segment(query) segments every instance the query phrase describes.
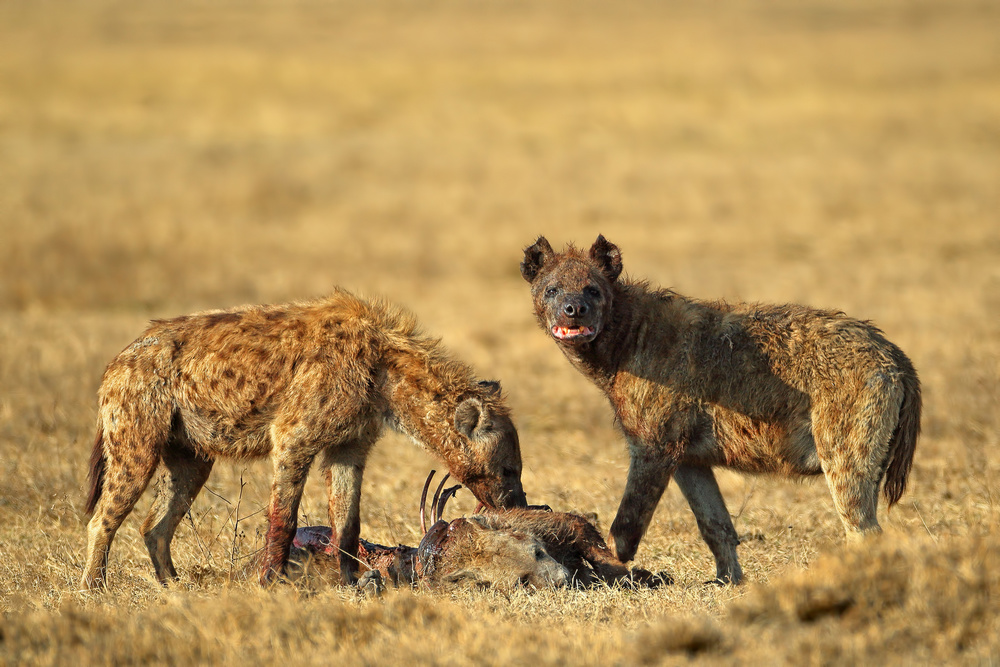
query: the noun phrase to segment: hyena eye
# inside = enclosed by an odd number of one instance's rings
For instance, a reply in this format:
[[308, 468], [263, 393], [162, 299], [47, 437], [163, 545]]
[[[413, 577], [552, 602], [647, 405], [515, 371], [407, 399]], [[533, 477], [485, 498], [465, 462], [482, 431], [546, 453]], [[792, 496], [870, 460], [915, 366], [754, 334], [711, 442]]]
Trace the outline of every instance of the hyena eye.
[[548, 286], [545, 291], [545, 296], [550, 298], [555, 296], [558, 292], [558, 288], [555, 286]]
[[536, 548], [534, 556], [537, 562], [543, 560], [546, 554], [545, 553], [542, 549], [538, 548]]
[[584, 295], [591, 298], [596, 299], [600, 299], [602, 295], [599, 289], [591, 285], [587, 285], [583, 290]]

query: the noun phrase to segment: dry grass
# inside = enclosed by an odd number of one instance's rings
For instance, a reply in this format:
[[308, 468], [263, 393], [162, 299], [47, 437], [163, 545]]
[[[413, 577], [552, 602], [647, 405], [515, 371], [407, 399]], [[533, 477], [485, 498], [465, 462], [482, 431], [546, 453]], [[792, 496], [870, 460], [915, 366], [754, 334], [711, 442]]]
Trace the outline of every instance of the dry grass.
[[[73, 3], [54, 0], [0, 4], [0, 662], [338, 662], [626, 663], [668, 661], [825, 663], [997, 661], [1000, 434], [1000, 56], [996, 4], [974, 0], [904, 2], [733, 0], [692, 6], [661, 2]], [[307, 298], [339, 285], [403, 303], [485, 377], [502, 377], [521, 431], [529, 497], [561, 509], [596, 511], [607, 528], [624, 485], [626, 455], [603, 398], [570, 368], [534, 323], [517, 266], [521, 248], [542, 232], [555, 243], [589, 243], [600, 232], [623, 247], [627, 272], [696, 296], [803, 302], [873, 319], [913, 358], [925, 384], [925, 418], [909, 491], [883, 522], [888, 534], [874, 553], [846, 551], [825, 485], [721, 475], [721, 485], [745, 541], [740, 552], [750, 583], [741, 589], [702, 586], [714, 567], [679, 492], [670, 488], [639, 551], [640, 565], [673, 571], [679, 582], [665, 591], [560, 591], [531, 595], [395, 593], [374, 602], [345, 591], [310, 587], [262, 592], [240, 575], [244, 556], [259, 545], [269, 466], [219, 466], [173, 544], [183, 583], [170, 592], [157, 588], [133, 517], [126, 522], [112, 550], [111, 591], [102, 597], [75, 593], [85, 541], [82, 496], [101, 370], [149, 319], [203, 308]], [[392, 435], [375, 450], [366, 479], [363, 536], [384, 543], [415, 543], [418, 488], [434, 461]], [[306, 522], [324, 522], [322, 487], [312, 479], [303, 506]], [[472, 509], [467, 493], [455, 510]]]

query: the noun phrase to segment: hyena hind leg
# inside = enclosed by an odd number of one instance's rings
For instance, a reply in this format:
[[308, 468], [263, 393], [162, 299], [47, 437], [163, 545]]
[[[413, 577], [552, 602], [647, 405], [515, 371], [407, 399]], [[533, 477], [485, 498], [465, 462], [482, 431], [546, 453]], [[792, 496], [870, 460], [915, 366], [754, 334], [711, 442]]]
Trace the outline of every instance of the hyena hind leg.
[[103, 488], [88, 525], [88, 545], [85, 566], [80, 586], [87, 591], [106, 586], [106, 577], [111, 543], [123, 521], [131, 512], [152, 478], [159, 459], [154, 448], [133, 448], [127, 458], [113, 459], [107, 457]]
[[[884, 375], [878, 374], [870, 379], [856, 402], [856, 408], [851, 414], [841, 414], [835, 409], [830, 416], [820, 409], [815, 410], [813, 418], [817, 450], [833, 500], [849, 541], [855, 542], [883, 533], [877, 518], [878, 492], [891, 456], [890, 445], [897, 422], [903, 395], [902, 390]], [[839, 414], [840, 418], [826, 418]]]
[[211, 473], [213, 462], [196, 456], [192, 451], [174, 447], [165, 452], [161, 471], [156, 483], [155, 498], [141, 529], [158, 581], [165, 585], [168, 581], [179, 578], [172, 560], [170, 547], [175, 531]]
[[837, 467], [828, 470], [825, 474], [836, 509], [844, 527], [848, 542], [858, 542], [883, 533], [877, 519], [877, 501], [880, 478], [864, 475], [861, 471]]

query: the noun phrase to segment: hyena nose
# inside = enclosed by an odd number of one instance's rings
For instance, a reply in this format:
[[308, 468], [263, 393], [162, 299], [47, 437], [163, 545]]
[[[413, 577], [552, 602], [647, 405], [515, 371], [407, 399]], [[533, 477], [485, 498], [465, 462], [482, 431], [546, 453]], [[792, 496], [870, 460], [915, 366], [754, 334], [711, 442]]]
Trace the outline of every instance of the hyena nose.
[[580, 303], [581, 304], [566, 303], [563, 307], [564, 314], [570, 317], [582, 316], [587, 312], [587, 308], [586, 304]]

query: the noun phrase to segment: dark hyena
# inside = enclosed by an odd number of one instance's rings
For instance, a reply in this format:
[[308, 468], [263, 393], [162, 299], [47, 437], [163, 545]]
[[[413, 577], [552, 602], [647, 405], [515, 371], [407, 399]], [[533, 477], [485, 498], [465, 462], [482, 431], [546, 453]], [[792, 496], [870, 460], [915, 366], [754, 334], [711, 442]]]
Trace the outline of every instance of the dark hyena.
[[722, 466], [743, 472], [791, 475], [825, 475], [838, 512], [849, 537], [882, 532], [876, 518], [878, 488], [884, 477], [883, 494], [890, 506], [898, 501], [905, 487], [919, 430], [921, 399], [917, 375], [909, 359], [874, 326], [839, 313], [791, 305], [733, 304], [693, 300], [669, 290], [652, 290], [644, 283], [619, 280], [622, 266], [620, 250], [600, 235], [587, 255], [572, 247], [556, 254], [543, 236], [525, 250], [521, 273], [530, 284], [537, 321], [553, 337], [572, 364], [606, 392], [629, 444], [630, 464], [626, 489], [610, 533], [619, 559], [630, 561], [672, 474], [692, 508], [700, 530], [715, 557], [719, 581], [740, 582], [742, 574], [735, 551], [739, 541], [711, 468]]
[[159, 581], [176, 578], [169, 545], [178, 524], [207, 479], [216, 458], [240, 459], [272, 457], [274, 470], [261, 582], [265, 584], [284, 569], [296, 527], [298, 506], [308, 470], [317, 454], [325, 475], [331, 524], [337, 537], [343, 581], [353, 581], [358, 544], [361, 482], [368, 452], [387, 425], [409, 436], [436, 456], [484, 503], [497, 507], [524, 506], [518, 437], [496, 383], [476, 382], [469, 367], [449, 358], [436, 341], [421, 336], [413, 317], [394, 308], [339, 291], [324, 300], [276, 306], [254, 306], [156, 321], [107, 366], [100, 390], [98, 428], [91, 461], [87, 560], [81, 584], [87, 588], [103, 586], [111, 540], [162, 463], [155, 500], [141, 529]]

